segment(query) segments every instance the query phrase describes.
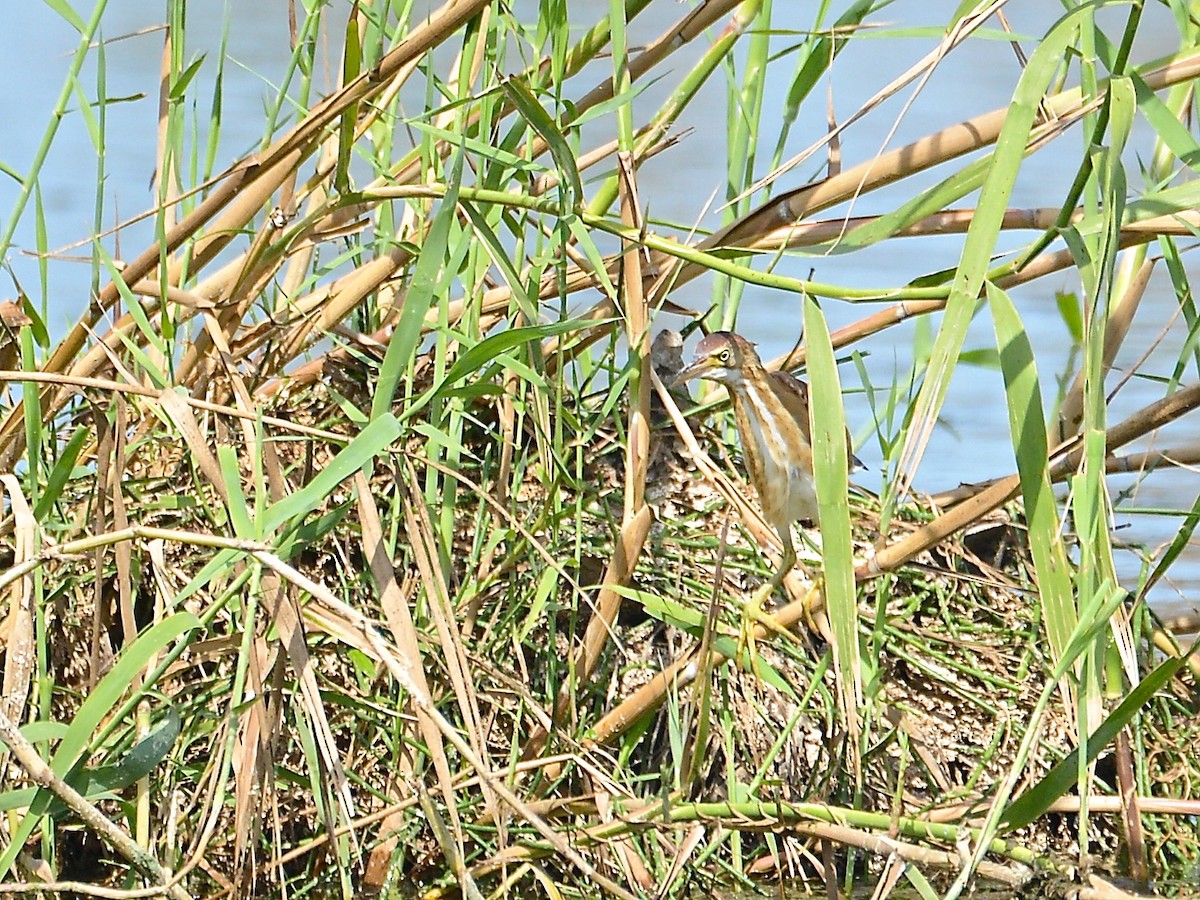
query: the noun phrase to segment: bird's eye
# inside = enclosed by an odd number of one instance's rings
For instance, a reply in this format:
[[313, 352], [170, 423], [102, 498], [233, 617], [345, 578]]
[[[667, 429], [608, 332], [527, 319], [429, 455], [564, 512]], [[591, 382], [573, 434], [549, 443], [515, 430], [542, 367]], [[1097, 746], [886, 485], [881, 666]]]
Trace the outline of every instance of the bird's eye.
[[728, 363], [730, 358], [730, 351], [727, 349], [723, 349], [719, 354], [718, 358], [721, 363]]

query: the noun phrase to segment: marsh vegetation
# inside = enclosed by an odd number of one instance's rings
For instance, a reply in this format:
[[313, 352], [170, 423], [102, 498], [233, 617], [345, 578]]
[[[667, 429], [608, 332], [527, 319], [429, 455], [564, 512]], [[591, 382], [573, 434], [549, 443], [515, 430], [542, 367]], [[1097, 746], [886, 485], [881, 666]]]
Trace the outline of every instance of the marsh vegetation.
[[[61, 96], [33, 160], [2, 170], [16, 187], [0, 241], [13, 299], [0, 307], [3, 639], [4, 834], [0, 879], [47, 891], [157, 886], [174, 898], [421, 889], [428, 894], [667, 896], [804, 879], [826, 888], [958, 897], [977, 877], [1033, 892], [1093, 889], [1112, 873], [1167, 887], [1193, 877], [1200, 859], [1197, 662], [1146, 600], [1190, 553], [1200, 492], [1181, 478], [1161, 546], [1118, 547], [1116, 473], [1149, 481], [1200, 463], [1194, 418], [1200, 384], [1189, 254], [1200, 226], [1193, 82], [1200, 72], [1199, 27], [1189, 3], [1065, 4], [1048, 23], [993, 2], [963, 3], [946, 22], [912, 22], [901, 5], [641, 0], [607, 3], [289, 3], [285, 10], [289, 65], [266, 85], [257, 144], [226, 156], [224, 86], [237, 60], [188, 40], [197, 6], [168, 0], [164, 25], [132, 42], [112, 41], [105, 8], [48, 4], [79, 33]], [[737, 640], [742, 605], [772, 573], [780, 547], [748, 485], [721, 390], [670, 387], [697, 330], [742, 329], [765, 298], [789, 298], [792, 353], [769, 362], [810, 380], [821, 528], [796, 530], [799, 557], [749, 658]], [[918, 490], [916, 475], [966, 365], [999, 371], [1015, 469], [937, 495]], [[867, 145], [855, 130], [896, 96], [911, 97], [981, 41], [1012, 47], [1010, 102], [896, 147]], [[110, 106], [158, 101], [152, 200], [139, 216], [106, 192]], [[50, 245], [42, 185], [63, 118], [83, 123], [95, 154], [73, 176], [95, 199], [95, 218], [76, 246]], [[852, 111], [828, 102], [845, 48], [884, 37], [920, 43], [929, 53]], [[722, 176], [681, 199], [689, 220], [656, 218], [643, 172], [691, 165], [684, 122], [720, 151]], [[1057, 297], [1070, 368], [1041, 366], [1021, 290], [1053, 275], [1074, 285]], [[110, 57], [154, 43], [162, 55], [161, 82], [139, 100], [106, 92]], [[900, 241], [916, 268], [903, 282], [848, 286], [838, 268]], [[1011, 206], [1012, 188], [1050, 147], [1072, 161], [1036, 209]], [[50, 269], [86, 266], [89, 303], [60, 336]], [[842, 453], [843, 391], [863, 396], [851, 431], [875, 464], [850, 486]], [[1128, 343], [1135, 314], [1181, 340], [1169, 361]], [[890, 383], [866, 362], [881, 340], [912, 345]], [[1177, 49], [1146, 58], [1139, 39], [1147, 16], [1166, 23]], [[921, 241], [956, 237], [954, 266], [921, 270]], [[1151, 393], [1116, 416], [1112, 400], [1130, 380]], [[989, 322], [986, 353], [965, 345], [971, 323]], [[822, 133], [798, 134], [817, 109]]]

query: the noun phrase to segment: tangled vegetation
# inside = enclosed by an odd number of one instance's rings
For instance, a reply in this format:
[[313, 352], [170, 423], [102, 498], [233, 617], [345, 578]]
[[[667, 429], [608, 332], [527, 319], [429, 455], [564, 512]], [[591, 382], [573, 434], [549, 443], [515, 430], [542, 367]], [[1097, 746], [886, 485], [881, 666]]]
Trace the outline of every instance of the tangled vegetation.
[[[1200, 506], [1181, 501], [1177, 530], [1133, 583], [1116, 575], [1108, 475], [1195, 464], [1196, 443], [1137, 445], [1200, 403], [1187, 249], [1199, 225], [1192, 83], [1200, 72], [1199, 25], [1185, 0], [1155, 6], [1177, 28], [1178, 52], [1144, 63], [1132, 54], [1146, 6], [1065, 3], [1058, 20], [1032, 38], [994, 2], [965, 3], [925, 39], [930, 55], [800, 154], [784, 158], [798, 110], [817, 103], [846, 46], [902, 13], [870, 0], [796, 11], [766, 0], [613, 1], [579, 29], [562, 1], [527, 8], [479, 0], [451, 0], [425, 13], [409, 3], [291, 4], [291, 64], [265, 104], [261, 145], [235, 161], [214, 154], [228, 62], [190, 49], [186, 4], [167, 2], [151, 243], [121, 258], [105, 191], [105, 2], [87, 16], [51, 3], [80, 34], [62, 101], [27, 172], [0, 237], [5, 260], [23, 217], [41, 218], [40, 170], [65, 114], [85, 121], [99, 160], [95, 233], [85, 237], [94, 295], [73, 329], [53, 342], [45, 324], [57, 301], [8, 270], [17, 298], [0, 307], [6, 402], [0, 424], [4, 630], [1, 738], [8, 749], [0, 874], [32, 891], [152, 888], [171, 897], [398, 892], [658, 896], [797, 879], [884, 896], [898, 885], [953, 899], [979, 879], [1037, 893], [1106, 889], [1113, 873], [1170, 888], [1200, 864], [1197, 663], [1145, 603], [1189, 546]], [[673, 389], [684, 343], [667, 325], [729, 329], [764, 290], [788, 293], [803, 311], [803, 346], [771, 365], [808, 372], [821, 514], [752, 653], [738, 641], [742, 605], [772, 572], [778, 542], [745, 482], [720, 392]], [[975, 317], [991, 320], [1018, 470], [939, 496], [912, 486]], [[937, 76], [939, 61], [987, 38], [1011, 41], [1022, 63], [1007, 106], [881, 154], [854, 144], [855, 124], [885, 98]], [[678, 123], [710, 80], [726, 82], [729, 115], [704, 118], [726, 150], [726, 184], [697, 187], [697, 218], [711, 189], [722, 195], [724, 223], [712, 231], [649, 218], [638, 178], [644, 161], [681, 153]], [[1120, 420], [1109, 414], [1117, 358], [1155, 266], [1168, 269], [1185, 345], [1158, 398]], [[810, 257], [961, 233], [959, 265], [870, 290], [796, 276]], [[1061, 303], [1079, 349], [1050, 410], [1014, 287], [1065, 271], [1079, 284]], [[848, 483], [820, 436], [843, 434], [842, 382], [862, 375], [884, 462], [869, 491]], [[879, 386], [836, 358], [918, 316], [936, 321], [936, 336], [896, 385]], [[1045, 208], [1011, 209], [1009, 192], [1030, 156], [1048, 145], [1076, 147], [1074, 181], [1045, 187]], [[907, 200], [883, 215], [849, 215], [854, 202], [887, 185], [911, 186]], [[703, 277], [713, 286], [711, 309], [686, 307], [679, 289]], [[824, 313], [841, 302], [871, 308], [855, 323], [830, 330]], [[631, 38], [649, 7], [676, 19], [650, 39]], [[1151, 157], [1131, 150], [1134, 126], [1154, 131]], [[63, 256], [38, 228], [39, 267]], [[670, 88], [649, 112], [641, 91], [652, 81]], [[782, 108], [768, 108], [770, 80], [788, 85]], [[1028, 243], [1002, 253], [999, 235], [1024, 231]], [[329, 65], [339, 84], [323, 93], [317, 74]]]

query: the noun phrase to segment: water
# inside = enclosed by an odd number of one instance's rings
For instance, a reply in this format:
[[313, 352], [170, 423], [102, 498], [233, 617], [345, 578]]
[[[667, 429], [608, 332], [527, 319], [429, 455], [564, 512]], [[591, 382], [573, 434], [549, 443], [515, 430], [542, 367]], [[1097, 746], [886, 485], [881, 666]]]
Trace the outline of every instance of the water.
[[[948, 125], [1007, 104], [1021, 69], [1011, 47], [1001, 41], [975, 40], [946, 59], [917, 95], [907, 88], [852, 128], [842, 138], [843, 165], [847, 167]], [[224, 88], [225, 113], [217, 171], [257, 145], [268, 86], [281, 78], [288, 60], [286, 2], [191, 6], [188, 59], [209, 53], [196, 82], [210, 85], [225, 14], [232, 20]], [[78, 35], [44, 4], [6, 4], [10, 40], [0, 58], [0, 78], [19, 89], [0, 92], [0, 121], [8, 122], [0, 160], [22, 173], [28, 169], [65, 76]], [[107, 46], [107, 94], [141, 98], [109, 106], [106, 185], [106, 225], [150, 207], [162, 32], [152, 32]], [[929, 493], [1009, 473], [1013, 466], [1002, 381], [993, 370], [960, 365], [916, 484]], [[723, 193], [724, 86], [717, 75], [678, 127], [696, 129], [677, 147], [644, 165], [639, 179], [643, 201], [656, 218], [711, 228], [720, 223], [712, 192]], [[853, 40], [835, 65], [832, 85], [822, 85], [795, 125], [784, 156], [797, 152], [825, 131], [825, 90], [829, 90], [839, 120], [931, 49], [932, 37]], [[64, 247], [91, 234], [94, 211], [95, 153], [78, 112], [66, 116], [40, 179], [50, 247]], [[780, 272], [855, 287], [896, 285], [957, 263], [962, 237], [895, 240], [853, 255], [786, 260]], [[1113, 480], [1114, 491], [1124, 490], [1114, 521], [1119, 539], [1153, 548], [1172, 539], [1178, 518], [1138, 514], [1139, 509], [1190, 507], [1198, 485], [1187, 470], [1157, 473], [1139, 484], [1129, 476]], [[1035, 344], [1048, 403], [1068, 361], [1069, 337], [1056, 309], [1055, 293], [1080, 290], [1070, 272], [1042, 279], [1011, 292]], [[51, 261], [44, 292], [35, 260], [14, 250], [7, 260], [31, 297], [51, 296], [49, 326], [59, 336], [84, 308], [89, 288], [88, 266], [76, 262]], [[742, 302], [739, 329], [771, 357], [792, 348], [803, 314], [797, 297], [750, 286]], [[1074, 173], [1075, 134], [1032, 156], [1015, 186], [1011, 206], [1058, 206]], [[918, 324], [912, 321], [857, 344], [874, 384], [887, 385], [911, 364], [911, 346]], [[1160, 265], [1118, 364], [1131, 364], [1155, 339], [1174, 308], [1173, 291]], [[1152, 599], [1165, 613], [1198, 608], [1200, 549], [1193, 545]], [[881, 450], [871, 434], [870, 411], [853, 367], [846, 365], [847, 413], [868, 466], [867, 487], [881, 470]], [[1174, 28], [1167, 12], [1148, 4], [1134, 61], [1155, 58], [1173, 50]], [[157, 24], [160, 5], [112, 4], [103, 27], [106, 38], [138, 33]], [[702, 38], [679, 57], [635, 105], [641, 122], [708, 44]], [[1041, 34], [1060, 6], [1028, 1], [1009, 3], [1005, 10], [1017, 34]], [[681, 4], [659, 2], [636, 20], [631, 29], [633, 42], [650, 40], [686, 8]], [[824, 215], [885, 213], [913, 189], [911, 179], [898, 189], [878, 191]], [[1111, 416], [1114, 422], [1161, 395], [1161, 385], [1136, 378], [1113, 400]], [[906, 26], [938, 23], [957, 4], [888, 7], [887, 17]], [[1177, 323], [1144, 368], [1155, 375], [1169, 375], [1186, 333]], [[133, 255], [151, 239], [149, 225], [132, 227], [108, 248], [117, 255]], [[775, 4], [778, 27], [809, 28], [810, 4]], [[824, 308], [834, 329], [877, 309], [826, 301]], [[702, 278], [682, 289], [677, 299], [701, 310], [711, 302], [711, 282]], [[1183, 418], [1157, 445], [1182, 446], [1198, 437], [1195, 418]], [[984, 313], [974, 322], [966, 343], [969, 350], [994, 347], [990, 321]], [[578, 23], [591, 24], [608, 8], [607, 0], [571, 4]], [[790, 73], [785, 62], [768, 92], [766, 110], [780, 108]], [[819, 173], [819, 161], [811, 160], [783, 178], [778, 189], [788, 189]], [[0, 177], [0, 208], [6, 216], [17, 196], [13, 180]], [[27, 213], [16, 240], [22, 248], [34, 247], [33, 216]], [[1002, 234], [999, 250], [1023, 245], [1029, 233]], [[1139, 565], [1132, 555], [1122, 554], [1122, 575], [1132, 582]], [[761, 137], [765, 154], [777, 138], [769, 116]], [[589, 84], [606, 75], [604, 60], [579, 79]], [[1133, 139], [1144, 160], [1151, 136], [1142, 129]], [[949, 167], [920, 176], [929, 185], [949, 172]], [[1124, 7], [1109, 11], [1116, 38]], [[195, 116], [205, 121], [208, 101], [203, 92]], [[677, 328], [682, 322], [663, 316], [662, 325]], [[792, 40], [778, 35], [776, 48]], [[86, 244], [72, 253], [87, 256]]]

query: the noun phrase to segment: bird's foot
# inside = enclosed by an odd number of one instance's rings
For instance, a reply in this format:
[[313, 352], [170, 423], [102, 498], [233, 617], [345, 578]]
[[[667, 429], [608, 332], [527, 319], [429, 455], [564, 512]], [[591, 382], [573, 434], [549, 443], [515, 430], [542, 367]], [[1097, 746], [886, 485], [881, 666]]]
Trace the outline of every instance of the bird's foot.
[[776, 586], [775, 582], [768, 582], [760, 587], [746, 602], [743, 608], [742, 622], [737, 645], [736, 658], [743, 668], [753, 672], [756, 677], [761, 677], [757, 648], [757, 629], [760, 624], [769, 632], [773, 631], [790, 640], [795, 640], [795, 636], [777, 621], [774, 615], [763, 609], [764, 605], [769, 599]]
[[[827, 630], [821, 627], [821, 622], [818, 618], [823, 612], [822, 580], [819, 578], [812, 582], [807, 593], [802, 602], [803, 620], [810, 633], [824, 636]], [[817, 600], [821, 600], [822, 606], [817, 606]]]

